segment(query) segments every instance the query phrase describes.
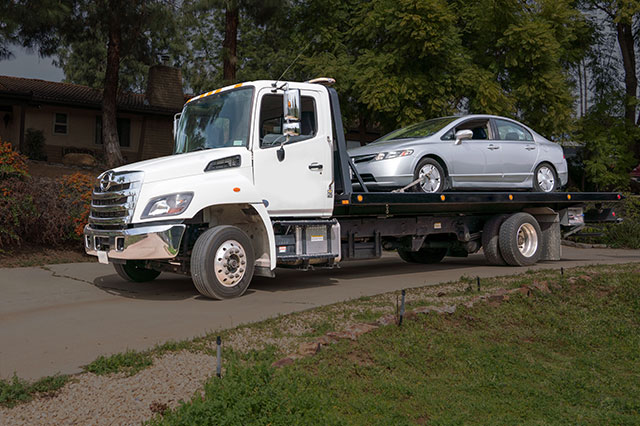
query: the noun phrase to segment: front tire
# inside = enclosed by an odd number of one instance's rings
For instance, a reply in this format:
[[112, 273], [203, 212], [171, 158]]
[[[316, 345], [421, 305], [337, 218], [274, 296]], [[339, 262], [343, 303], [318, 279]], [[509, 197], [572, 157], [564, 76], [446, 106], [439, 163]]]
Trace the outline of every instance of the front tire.
[[533, 216], [527, 213], [516, 213], [507, 218], [501, 226], [499, 233], [499, 246], [502, 257], [507, 264], [513, 266], [529, 266], [538, 262], [541, 256], [542, 246], [542, 233], [539, 224]]
[[241, 296], [246, 291], [253, 276], [255, 259], [253, 248], [249, 237], [239, 228], [225, 225], [210, 228], [198, 237], [194, 246], [191, 257], [191, 271], [192, 279], [197, 290], [205, 297], [216, 299], [227, 299]]
[[547, 163], [542, 163], [537, 166], [534, 172], [533, 179], [533, 190], [536, 192], [541, 192], [550, 193], [556, 191], [559, 185], [558, 177], [554, 167]]
[[431, 158], [423, 158], [418, 164], [414, 172], [414, 181], [418, 179], [425, 179], [413, 187], [413, 190], [417, 192], [430, 193], [434, 193], [443, 192], [446, 188], [446, 174], [441, 164], [437, 161]]
[[152, 281], [160, 275], [160, 271], [145, 268], [141, 266], [140, 262], [132, 261], [128, 261], [125, 263], [115, 263], [114, 267], [118, 275], [125, 280], [132, 282], [137, 282], [139, 283]]

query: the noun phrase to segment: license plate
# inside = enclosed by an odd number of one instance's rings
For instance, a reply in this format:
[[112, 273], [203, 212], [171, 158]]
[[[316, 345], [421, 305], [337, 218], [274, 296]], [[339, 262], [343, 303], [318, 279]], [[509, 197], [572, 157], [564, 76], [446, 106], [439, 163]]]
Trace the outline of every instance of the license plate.
[[108, 256], [106, 251], [97, 251], [98, 259], [99, 263], [103, 264], [107, 264], [109, 263]]

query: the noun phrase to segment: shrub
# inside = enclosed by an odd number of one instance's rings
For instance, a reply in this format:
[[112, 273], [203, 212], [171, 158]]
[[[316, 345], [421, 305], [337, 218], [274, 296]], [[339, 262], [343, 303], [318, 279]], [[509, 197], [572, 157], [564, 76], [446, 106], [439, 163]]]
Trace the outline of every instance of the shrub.
[[26, 161], [26, 157], [15, 151], [10, 142], [0, 140], [0, 180], [15, 178], [19, 178], [23, 179], [29, 176]]
[[46, 140], [42, 131], [36, 129], [30, 128], [26, 130], [25, 135], [24, 141], [25, 145], [25, 153], [28, 158], [34, 160], [46, 160], [47, 158], [46, 154], [44, 149]]
[[80, 239], [88, 216], [90, 203], [92, 178], [82, 174], [74, 174], [54, 180], [45, 178], [7, 179], [0, 181], [0, 191], [3, 195], [0, 199], [0, 250], [25, 243], [44, 245], [51, 247], [59, 247], [73, 243]]
[[640, 249], [640, 199], [628, 195], [618, 210], [624, 219], [622, 223], [608, 226], [604, 234], [604, 242], [611, 247], [618, 248], [623, 248]]

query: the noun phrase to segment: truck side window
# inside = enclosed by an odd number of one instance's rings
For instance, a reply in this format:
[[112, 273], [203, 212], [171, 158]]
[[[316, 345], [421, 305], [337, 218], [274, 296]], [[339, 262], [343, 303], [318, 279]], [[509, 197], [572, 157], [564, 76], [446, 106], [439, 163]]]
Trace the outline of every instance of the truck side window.
[[[274, 94], [263, 95], [260, 111], [260, 148], [267, 148], [279, 145], [286, 140], [282, 133], [283, 123], [283, 96]], [[301, 96], [302, 109], [301, 114], [301, 135], [289, 138], [290, 143], [293, 143], [312, 138], [316, 133], [317, 126], [316, 109], [314, 99], [309, 96]]]

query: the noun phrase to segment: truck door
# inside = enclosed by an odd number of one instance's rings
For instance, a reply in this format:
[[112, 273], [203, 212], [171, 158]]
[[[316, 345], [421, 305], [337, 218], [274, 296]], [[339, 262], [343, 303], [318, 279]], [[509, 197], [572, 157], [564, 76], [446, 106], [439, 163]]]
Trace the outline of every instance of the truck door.
[[[269, 89], [264, 89], [258, 93], [256, 118], [253, 131], [254, 185], [263, 198], [269, 213], [274, 216], [287, 217], [327, 217], [332, 215], [334, 194], [333, 177], [332, 144], [328, 97], [320, 92], [305, 90], [301, 90], [301, 134], [290, 138], [288, 142], [282, 145], [285, 140], [282, 132], [283, 118], [283, 93], [274, 93]], [[284, 151], [284, 158], [280, 161], [277, 151], [282, 147]]]

